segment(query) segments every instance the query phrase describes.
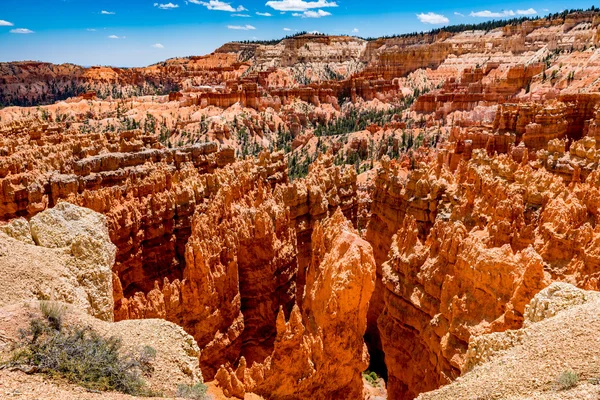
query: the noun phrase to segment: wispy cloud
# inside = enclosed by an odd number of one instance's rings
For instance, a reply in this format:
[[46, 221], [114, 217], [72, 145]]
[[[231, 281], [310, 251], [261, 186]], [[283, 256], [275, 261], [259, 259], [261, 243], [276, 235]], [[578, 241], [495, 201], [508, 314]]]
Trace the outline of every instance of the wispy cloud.
[[290, 31], [293, 29], [287, 28], [283, 28], [284, 31]]
[[434, 13], [433, 12], [429, 12], [427, 13], [423, 13], [417, 14], [417, 18], [423, 23], [432, 24], [445, 24], [449, 22], [449, 19], [443, 15]]
[[273, 15], [267, 12], [263, 13], [259, 12], [256, 12], [256, 15], [267, 17], [271, 17]]
[[174, 9], [179, 8], [179, 6], [178, 4], [174, 4], [170, 2], [165, 4], [154, 3], [154, 7], [158, 7], [159, 9], [166, 10]]
[[472, 17], [493, 18], [497, 18], [510, 17], [518, 15], [533, 15], [538, 14], [536, 10], [532, 8], [524, 10], [517, 10], [516, 12], [512, 10], [503, 10], [499, 12], [494, 12], [487, 10], [472, 12], [469, 15]]
[[189, 0], [189, 2], [196, 4], [205, 6], [207, 9], [212, 10], [232, 12], [236, 12], [247, 11], [245, 7], [241, 5], [235, 8], [229, 3], [218, 0], [210, 0], [207, 2], [199, 0]]
[[0, 20], [0, 26], [14, 26], [14, 24], [8, 21], [4, 20]]
[[110, 39], [123, 39], [126, 37], [124, 36], [120, 37], [120, 36], [115, 35], [111, 35], [107, 37]]
[[333, 1], [332, 2], [325, 0], [310, 1], [298, 0], [269, 0], [265, 5], [279, 11], [304, 11], [312, 9], [322, 8], [329, 7], [338, 7], [337, 3]]
[[103, 15], [112, 15], [116, 14], [115, 12], [105, 11], [107, 10], [102, 10], [101, 13]]
[[14, 29], [10, 30], [10, 33], [17, 34], [32, 34], [35, 32], [31, 30], [26, 28], [16, 28], [18, 29]]
[[241, 14], [238, 13], [230, 15], [233, 17], [243, 17], [248, 18], [251, 16], [247, 14]]
[[537, 14], [537, 12], [536, 10], [532, 8], [529, 8], [525, 10], [520, 10], [518, 9], [516, 13], [519, 15], [533, 15]]
[[93, 28], [87, 28], [86, 30], [89, 32], [96, 32], [97, 30]]
[[548, 12], [551, 11], [547, 8], [543, 8], [542, 11], [544, 12]]
[[465, 15], [459, 12], [454, 12], [454, 15], [462, 17], [465, 17]]
[[164, 46], [162, 44], [158, 43], [154, 44], [151, 47], [158, 49], [164, 49]]
[[499, 18], [509, 16], [513, 16], [515, 15], [514, 11], [510, 10], [505, 10], [501, 12], [494, 12], [487, 10], [482, 10], [484, 11], [472, 12], [469, 15], [472, 17], [493, 18]]
[[291, 15], [295, 17], [310, 18], [319, 18], [332, 15], [331, 13], [319, 9], [319, 10], [315, 11], [311, 10], [305, 11], [302, 13], [294, 13]]
[[237, 30], [256, 30], [256, 28], [254, 26], [250, 25], [238, 26], [240, 25], [228, 25], [227, 27], [228, 29]]
[[359, 29], [358, 28], [354, 28], [352, 31], [352, 33], [359, 33]]

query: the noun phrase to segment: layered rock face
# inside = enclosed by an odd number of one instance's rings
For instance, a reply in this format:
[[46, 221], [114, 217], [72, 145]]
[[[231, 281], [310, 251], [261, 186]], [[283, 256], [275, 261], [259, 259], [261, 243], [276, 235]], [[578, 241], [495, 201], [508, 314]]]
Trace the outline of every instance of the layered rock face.
[[233, 149], [218, 147], [216, 143], [205, 143], [177, 149], [164, 148], [154, 137], [146, 136], [140, 131], [128, 131], [103, 135], [87, 135], [71, 130], [63, 131], [63, 127], [57, 124], [54, 128], [34, 122], [19, 124], [7, 124], [3, 129], [6, 154], [1, 163], [0, 178], [3, 189], [0, 199], [0, 212], [4, 219], [18, 216], [31, 217], [38, 212], [63, 200], [92, 209], [107, 216], [111, 240], [118, 248], [114, 271], [119, 275], [125, 293], [130, 296], [138, 290], [148, 291], [153, 287], [155, 279], [166, 277], [172, 279], [181, 278], [184, 264], [185, 245], [191, 231], [191, 222], [196, 206], [215, 193], [217, 188], [211, 185], [214, 178], [209, 174], [234, 161]]
[[272, 399], [288, 399], [311, 398], [319, 399], [340, 398], [362, 398], [362, 383], [361, 372], [368, 367], [368, 353], [362, 337], [366, 329], [366, 317], [369, 299], [374, 289], [375, 273], [375, 264], [370, 245], [358, 236], [351, 224], [338, 209], [332, 216], [317, 224], [312, 235], [312, 256], [306, 279], [302, 311], [295, 305], [287, 322], [282, 309], [277, 316], [277, 335], [273, 351], [262, 364], [254, 364], [249, 368], [243, 358], [236, 370], [222, 367], [216, 377], [227, 393], [242, 398], [246, 390]]
[[[404, 225], [399, 231], [391, 248], [391, 259], [383, 265], [383, 282], [387, 290], [384, 296], [385, 308], [377, 320], [389, 375], [388, 391], [398, 398], [413, 398], [417, 393], [429, 390], [450, 382], [458, 376], [464, 360], [464, 354], [470, 337], [481, 333], [520, 327], [526, 301], [545, 285], [543, 263], [540, 257], [532, 251], [514, 254], [507, 248], [484, 249], [480, 242], [469, 238], [464, 227], [460, 224], [436, 225], [424, 245], [419, 241], [415, 220], [407, 216]], [[424, 377], [420, 371], [427, 371]]]
[[117, 313], [121, 319], [161, 317], [177, 323], [193, 335], [203, 350], [201, 364], [206, 375], [213, 376], [218, 365], [235, 361], [242, 353], [252, 360], [262, 360], [272, 345], [275, 333], [274, 319], [280, 306], [290, 312], [295, 295], [296, 255], [296, 239], [294, 227], [279, 191], [274, 192], [266, 180], [268, 171], [253, 161], [245, 161], [226, 168], [213, 176], [213, 185], [222, 187], [201, 212], [196, 214], [192, 222], [192, 232], [186, 246], [186, 266], [181, 280], [177, 279], [171, 282], [166, 278], [145, 295], [141, 292], [128, 299], [117, 293]]
[[307, 267], [310, 263], [312, 248], [312, 235], [315, 224], [324, 218], [330, 216], [339, 208], [353, 225], [356, 226], [358, 209], [356, 171], [352, 168], [345, 167], [341, 168], [333, 164], [333, 158], [329, 155], [324, 155], [313, 163], [306, 178], [292, 182], [282, 187], [285, 205], [290, 208], [291, 217], [296, 229], [298, 258], [297, 295], [300, 299], [303, 295]]
[[[305, 281], [306, 257], [311, 257], [311, 253], [299, 255], [310, 242], [299, 241], [297, 237], [312, 231], [314, 223], [329, 215], [330, 206], [343, 206], [350, 216], [354, 214], [356, 175], [331, 165], [331, 159], [325, 158], [322, 162], [318, 162], [308, 178], [290, 185], [270, 185], [269, 178], [275, 175], [271, 164], [251, 161], [239, 162], [225, 168], [214, 175], [214, 185], [220, 188], [205, 208], [199, 209], [192, 223], [192, 232], [186, 247], [186, 264], [182, 280], [170, 281], [166, 279], [145, 295], [141, 292], [127, 299], [117, 291], [117, 314], [119, 318], [142, 318], [161, 317], [179, 324], [195, 337], [202, 349], [201, 363], [205, 376], [212, 376], [220, 365], [233, 363], [242, 355], [249, 362], [261, 362], [271, 353], [276, 336], [275, 318], [280, 308], [289, 316], [297, 295], [302, 296]], [[318, 176], [325, 178], [327, 172], [332, 180], [323, 179], [311, 189], [313, 195], [306, 195], [307, 182], [315, 182]], [[302, 265], [302, 277], [299, 276], [298, 265]]]

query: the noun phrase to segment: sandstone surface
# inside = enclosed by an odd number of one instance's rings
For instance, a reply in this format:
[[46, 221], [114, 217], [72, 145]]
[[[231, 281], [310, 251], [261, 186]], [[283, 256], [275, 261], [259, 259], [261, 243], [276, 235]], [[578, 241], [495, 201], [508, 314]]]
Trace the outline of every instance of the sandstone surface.
[[4, 233], [0, 233], [0, 265], [3, 285], [6, 289], [0, 299], [2, 306], [29, 299], [50, 300], [70, 303], [93, 316], [106, 321], [112, 321], [114, 310], [112, 272], [116, 249], [109, 237], [104, 216], [87, 209], [64, 202], [37, 215], [28, 222], [17, 220], [3, 227]]

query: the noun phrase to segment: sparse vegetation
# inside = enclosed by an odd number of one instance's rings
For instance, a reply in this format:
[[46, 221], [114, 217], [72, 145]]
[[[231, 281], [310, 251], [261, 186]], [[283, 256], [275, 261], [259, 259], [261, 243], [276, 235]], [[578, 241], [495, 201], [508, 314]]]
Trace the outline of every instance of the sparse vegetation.
[[363, 377], [370, 385], [375, 386], [376, 386], [379, 379], [379, 377], [376, 372], [372, 371], [366, 371], [362, 373]]
[[30, 373], [40, 372], [55, 377], [62, 378], [91, 390], [106, 391], [115, 391], [135, 395], [153, 395], [147, 387], [141, 376], [151, 374], [153, 370], [152, 364], [157, 352], [149, 346], [144, 347], [138, 356], [123, 351], [120, 339], [116, 337], [103, 337], [89, 327], [65, 327], [63, 323], [65, 308], [61, 304], [52, 302], [42, 302], [39, 307], [44, 318], [33, 318], [28, 329], [21, 331], [21, 341], [14, 350], [12, 357], [7, 364]]
[[572, 388], [577, 385], [579, 379], [579, 375], [575, 372], [571, 370], [567, 370], [562, 372], [558, 377], [556, 382], [559, 390], [567, 390]]
[[202, 382], [191, 385], [179, 384], [176, 395], [178, 397], [197, 400], [202, 400], [206, 399], [207, 386]]
[[43, 316], [47, 319], [48, 323], [53, 329], [57, 331], [61, 331], [62, 327], [62, 320], [66, 310], [64, 305], [58, 302], [46, 301], [40, 301], [40, 309]]

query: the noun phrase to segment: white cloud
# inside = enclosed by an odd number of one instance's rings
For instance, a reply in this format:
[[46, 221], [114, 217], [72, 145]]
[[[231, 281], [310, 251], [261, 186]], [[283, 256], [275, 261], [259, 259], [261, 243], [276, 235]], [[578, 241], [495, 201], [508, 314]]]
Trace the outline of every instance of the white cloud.
[[471, 12], [469, 15], [472, 17], [493, 18], [497, 18], [512, 17], [518, 15], [534, 15], [538, 12], [533, 8], [529, 8], [524, 10], [517, 10], [516, 12], [512, 10], [503, 10], [500, 12], [494, 12], [487, 10], [480, 11], [476, 12]]
[[445, 24], [449, 22], [449, 19], [443, 15], [434, 13], [432, 12], [427, 12], [429, 13], [425, 13], [417, 14], [417, 18], [423, 23], [432, 24]]
[[267, 12], [263, 13], [259, 12], [256, 12], [256, 15], [267, 17], [271, 17], [273, 15]]
[[101, 12], [102, 15], [114, 15], [115, 13], [116, 12], [112, 12], [103, 10]]
[[154, 44], [151, 47], [158, 49], [164, 49], [164, 46], [162, 44], [158, 43]]
[[535, 9], [531, 8], [524, 10], [517, 10], [517, 14], [520, 15], [533, 15], [537, 14], [537, 11]]
[[192, 3], [205, 6], [210, 10], [224, 11], [231, 12], [236, 12], [247, 11], [247, 9], [241, 5], [236, 8], [232, 7], [230, 3], [225, 2], [218, 0], [210, 0], [207, 2], [199, 0], [188, 0]]
[[293, 29], [287, 28], [283, 28], [284, 31], [290, 31]]
[[472, 12], [468, 15], [472, 17], [493, 18], [500, 18], [510, 16], [514, 16], [516, 15], [514, 11], [510, 10], [506, 10], [499, 12], [492, 12], [488, 10], [482, 10], [484, 11]]
[[309, 10], [302, 13], [294, 13], [291, 15], [295, 17], [310, 18], [319, 18], [332, 15], [331, 13], [322, 10], [312, 11], [314, 10]]
[[321, 33], [317, 30], [312, 31], [308, 32], [310, 34], [319, 34]]
[[174, 4], [170, 2], [165, 4], [154, 3], [154, 7], [158, 7], [159, 9], [166, 10], [172, 9], [179, 8], [179, 6], [178, 4]]
[[257, 29], [253, 26], [251, 25], [238, 26], [240, 25], [228, 25], [227, 27], [228, 29], [237, 30], [253, 30]]
[[297, 0], [271, 0], [267, 1], [266, 5], [276, 10], [281, 11], [305, 11], [310, 9], [330, 7], [338, 7], [337, 3], [333, 1], [331, 2], [324, 0], [311, 1]]
[[352, 33], [359, 33], [359, 29], [358, 28], [354, 28], [352, 31]]
[[96, 32], [97, 30], [93, 28], [89, 28], [85, 30], [88, 30], [86, 31], [92, 32]]
[[249, 18], [250, 16], [251, 15], [243, 14], [232, 14], [232, 17], [244, 17]]
[[547, 8], [543, 8], [542, 11], [544, 12], [548, 12], [551, 11]]
[[459, 12], [454, 12], [454, 15], [462, 17], [466, 16], [465, 15]]
[[107, 37], [110, 39], [121, 39], [126, 37], [120, 37], [116, 35], [111, 35]]
[[35, 32], [29, 29], [23, 28], [16, 28], [18, 29], [14, 29], [10, 30], [10, 33], [19, 34], [31, 34]]
[[0, 20], [0, 26], [14, 26], [14, 24], [8, 21], [4, 20]]

